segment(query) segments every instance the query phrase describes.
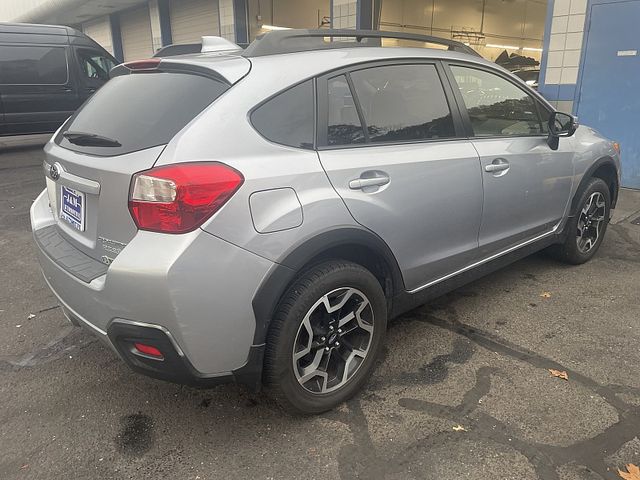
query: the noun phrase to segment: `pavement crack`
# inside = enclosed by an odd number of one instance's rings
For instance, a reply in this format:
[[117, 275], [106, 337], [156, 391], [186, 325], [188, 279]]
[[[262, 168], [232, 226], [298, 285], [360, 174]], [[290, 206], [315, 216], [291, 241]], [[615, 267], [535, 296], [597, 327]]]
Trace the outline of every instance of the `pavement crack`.
[[572, 382], [578, 383], [600, 396], [617, 411], [618, 421], [593, 437], [579, 441], [564, 447], [524, 441], [511, 432], [506, 442], [504, 436], [501, 432], [510, 430], [502, 422], [483, 412], [474, 421], [473, 416], [475, 411], [470, 402], [483, 392], [481, 387], [488, 388], [490, 381], [489, 376], [496, 373], [478, 369], [476, 385], [465, 394], [466, 401], [453, 408], [410, 399], [402, 399], [400, 405], [406, 408], [419, 409], [433, 415], [459, 421], [460, 409], [463, 405], [470, 405], [469, 411], [464, 412], [467, 419], [473, 423], [475, 429], [487, 432], [483, 436], [497, 442], [510, 445], [528, 458], [541, 479], [558, 479], [556, 468], [569, 463], [583, 465], [604, 478], [616, 478], [607, 467], [605, 455], [613, 453], [637, 436], [640, 431], [640, 407], [628, 404], [618, 397], [616, 393], [636, 393], [640, 390], [632, 387], [604, 385], [551, 359], [482, 330], [459, 322], [455, 318], [446, 320], [432, 314], [427, 314], [423, 320], [439, 327], [449, 330], [465, 337], [485, 349], [505, 355], [540, 369], [552, 368], [567, 371]]

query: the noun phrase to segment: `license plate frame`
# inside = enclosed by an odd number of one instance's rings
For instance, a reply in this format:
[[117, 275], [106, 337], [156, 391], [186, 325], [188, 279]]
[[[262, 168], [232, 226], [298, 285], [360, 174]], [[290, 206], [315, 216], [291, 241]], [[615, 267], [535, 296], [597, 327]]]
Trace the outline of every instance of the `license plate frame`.
[[83, 232], [85, 231], [86, 204], [85, 202], [86, 198], [84, 193], [69, 187], [63, 185], [61, 186], [60, 203], [60, 209], [59, 216], [76, 230]]

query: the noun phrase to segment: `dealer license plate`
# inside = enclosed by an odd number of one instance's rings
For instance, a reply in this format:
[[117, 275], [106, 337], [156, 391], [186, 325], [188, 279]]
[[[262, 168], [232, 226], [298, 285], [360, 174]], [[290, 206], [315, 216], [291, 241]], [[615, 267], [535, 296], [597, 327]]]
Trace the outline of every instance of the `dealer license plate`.
[[64, 220], [77, 230], [81, 231], [85, 231], [85, 197], [84, 193], [63, 185], [61, 188], [61, 197], [60, 218]]

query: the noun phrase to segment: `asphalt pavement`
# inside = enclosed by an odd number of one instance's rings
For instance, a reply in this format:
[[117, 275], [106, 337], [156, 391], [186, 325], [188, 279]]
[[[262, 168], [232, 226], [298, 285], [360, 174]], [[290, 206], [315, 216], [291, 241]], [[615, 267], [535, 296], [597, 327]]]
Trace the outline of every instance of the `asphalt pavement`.
[[[289, 417], [263, 394], [253, 394], [233, 385], [201, 390], [157, 381], [133, 373], [111, 352], [84, 330], [69, 325], [39, 272], [28, 217], [29, 206], [45, 185], [41, 166], [43, 136], [29, 139], [0, 139], [0, 479], [356, 479], [515, 479], [586, 480], [619, 478], [616, 471], [628, 463], [640, 463], [640, 226], [631, 223], [640, 217], [640, 192], [624, 190], [600, 252], [590, 263], [575, 267], [560, 264], [542, 254], [535, 255], [408, 313], [390, 325], [385, 353], [365, 391], [333, 412], [310, 418]], [[567, 372], [568, 380], [553, 376], [548, 369]]]

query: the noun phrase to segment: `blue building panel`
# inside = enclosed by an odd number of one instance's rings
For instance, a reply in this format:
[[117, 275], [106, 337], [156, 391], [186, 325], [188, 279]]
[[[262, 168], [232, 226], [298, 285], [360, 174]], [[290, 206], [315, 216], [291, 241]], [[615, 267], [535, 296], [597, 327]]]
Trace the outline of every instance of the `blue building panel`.
[[590, 22], [578, 86], [578, 98], [577, 113], [581, 122], [594, 128], [606, 136], [618, 141], [622, 147], [622, 186], [640, 188], [640, 136], [638, 132], [640, 117], [640, 38], [638, 31], [640, 20], [640, 0], [632, 0], [623, 2], [607, 3], [592, 3], [590, 10]]
[[640, 0], [588, 0], [584, 33], [576, 83], [564, 83], [556, 78], [553, 83], [548, 83], [547, 71], [555, 2], [564, 0], [550, 0], [546, 22], [539, 91], [548, 99], [556, 104], [571, 102], [573, 113], [577, 115], [581, 123], [589, 126], [621, 144], [622, 154], [622, 186], [640, 189], [640, 136], [637, 131], [640, 120], [640, 37], [637, 30], [640, 23]]

